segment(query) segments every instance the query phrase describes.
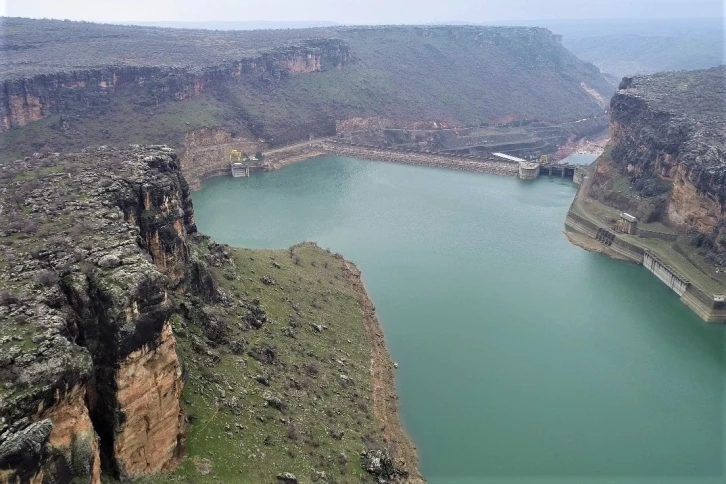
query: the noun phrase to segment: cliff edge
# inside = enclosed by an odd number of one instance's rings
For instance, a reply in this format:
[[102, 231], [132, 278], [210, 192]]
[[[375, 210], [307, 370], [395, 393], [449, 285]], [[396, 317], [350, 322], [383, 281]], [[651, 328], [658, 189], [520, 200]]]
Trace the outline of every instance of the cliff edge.
[[726, 66], [706, 70], [671, 72], [631, 78], [624, 78], [610, 104], [611, 147], [598, 161], [587, 195], [608, 205], [635, 215], [643, 222], [661, 224], [688, 237], [690, 244], [698, 248], [711, 263], [722, 266], [726, 263], [724, 253], [726, 249], [724, 211], [726, 199], [726, 77]]
[[116, 150], [101, 149], [65, 156], [38, 157], [3, 166], [2, 233], [4, 256], [0, 273], [3, 359], [0, 363], [0, 482], [66, 482], [76, 475], [99, 483], [101, 468], [112, 475], [134, 477], [173, 467], [181, 449], [183, 422], [179, 399], [183, 385], [181, 364], [177, 356], [169, 319], [176, 309], [171, 292], [185, 282], [188, 260], [187, 235], [196, 232], [188, 189], [171, 154], [163, 148]]
[[[342, 257], [308, 244], [281, 251], [248, 251], [219, 245], [197, 232], [189, 189], [175, 153], [166, 146], [131, 147], [122, 149], [103, 147], [70, 154], [39, 154], [0, 166], [0, 224], [3, 256], [0, 267], [0, 484], [101, 482], [102, 478], [156, 482], [186, 478], [194, 482], [265, 482], [310, 472], [317, 482], [332, 482], [333, 475], [354, 476], [357, 481], [419, 482], [415, 450], [401, 428], [395, 403], [379, 411], [381, 398], [396, 400], [392, 366], [365, 291]], [[375, 386], [370, 375], [373, 369], [384, 376]]]

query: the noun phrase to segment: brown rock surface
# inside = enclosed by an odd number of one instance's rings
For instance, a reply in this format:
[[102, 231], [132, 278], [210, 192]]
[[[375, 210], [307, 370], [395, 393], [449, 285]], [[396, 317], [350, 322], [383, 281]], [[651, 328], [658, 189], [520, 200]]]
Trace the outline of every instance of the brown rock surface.
[[176, 345], [171, 326], [168, 322], [162, 330], [158, 346], [154, 348], [144, 347], [131, 353], [120, 363], [116, 375], [119, 409], [126, 416], [116, 437], [114, 453], [125, 474], [131, 476], [140, 476], [171, 467], [179, 452], [179, 443], [182, 437], [183, 425], [179, 400], [182, 390], [181, 367], [176, 350]]
[[0, 408], [0, 473], [6, 481], [70, 482], [74, 477], [98, 482], [101, 468], [115, 476], [138, 476], [174, 466], [181, 446], [184, 425], [179, 402], [183, 381], [170, 320], [178, 310], [172, 294], [203, 276], [198, 267], [192, 274], [187, 236], [196, 231], [188, 188], [175, 156], [167, 147], [133, 148], [122, 150], [102, 148], [64, 156], [40, 156], [1, 166], [0, 179], [12, 189], [4, 191], [1, 217], [4, 237], [18, 241], [5, 246], [5, 259], [14, 263], [0, 266]]

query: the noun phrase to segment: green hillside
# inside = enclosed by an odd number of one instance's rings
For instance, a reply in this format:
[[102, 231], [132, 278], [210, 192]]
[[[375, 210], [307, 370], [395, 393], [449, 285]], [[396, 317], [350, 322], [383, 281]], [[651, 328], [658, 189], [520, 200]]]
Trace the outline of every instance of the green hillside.
[[[448, 126], [470, 126], [526, 120], [560, 123], [603, 115], [603, 103], [612, 93], [612, 87], [593, 65], [578, 60], [546, 29], [525, 27], [409, 26], [387, 27], [344, 27], [258, 31], [211, 31], [104, 25], [78, 22], [4, 18], [2, 22], [3, 35], [0, 75], [5, 87], [0, 97], [6, 131], [0, 134], [4, 158], [19, 157], [39, 150], [61, 151], [90, 145], [165, 142], [180, 148], [184, 133], [205, 127], [219, 127], [275, 145], [336, 133], [336, 122], [352, 118], [381, 118], [386, 127], [404, 127], [417, 123], [443, 123]], [[312, 56], [318, 59], [313, 72], [297, 72], [310, 66], [289, 66]], [[25, 124], [15, 113], [22, 108], [31, 111], [29, 116], [43, 119]], [[114, 88], [105, 88], [113, 78]]]

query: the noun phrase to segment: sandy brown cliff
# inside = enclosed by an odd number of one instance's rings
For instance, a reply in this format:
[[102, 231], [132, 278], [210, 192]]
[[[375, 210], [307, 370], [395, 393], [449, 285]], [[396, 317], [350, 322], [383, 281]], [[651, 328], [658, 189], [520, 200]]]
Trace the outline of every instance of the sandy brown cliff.
[[726, 111], [723, 106], [726, 95], [726, 66], [700, 71], [685, 71], [624, 79], [611, 102], [611, 148], [608, 155], [600, 158], [589, 194], [617, 208], [630, 211], [646, 222], [661, 222], [689, 236], [692, 242], [701, 247], [717, 262], [721, 261], [724, 248], [724, 209], [726, 201]]
[[0, 364], [0, 482], [70, 482], [74, 477], [97, 483], [102, 469], [110, 475], [134, 477], [173, 467], [182, 450], [184, 428], [179, 399], [183, 385], [182, 370], [170, 321], [178, 311], [173, 294], [190, 284], [187, 235], [196, 232], [188, 187], [169, 148], [111, 150], [103, 149], [66, 156], [37, 157], [2, 167], [2, 178], [13, 190], [6, 190], [2, 201], [6, 264], [1, 265], [0, 321], [3, 337]]
[[73, 112], [73, 105], [102, 107], [107, 105], [116, 90], [126, 88], [136, 89], [147, 98], [144, 102], [157, 104], [164, 101], [182, 101], [199, 95], [210, 87], [226, 82], [261, 83], [271, 85], [290, 73], [307, 73], [318, 72], [326, 68], [339, 68], [349, 61], [349, 48], [344, 42], [335, 39], [327, 40], [309, 40], [300, 45], [281, 48], [271, 52], [204, 67], [126, 66], [114, 66], [41, 74], [24, 78], [12, 78], [4, 80], [0, 89], [0, 132], [23, 126], [53, 114]]
[[[525, 149], [534, 156], [554, 152], [560, 143], [605, 129], [607, 122], [602, 103], [614, 90], [595, 67], [574, 57], [549, 30], [539, 28], [466, 26], [384, 26], [254, 31], [185, 30], [7, 18], [0, 20], [6, 42], [0, 48], [5, 61], [0, 64], [0, 143], [8, 146], [0, 159], [12, 159], [43, 151], [72, 151], [91, 145], [165, 142], [182, 152], [186, 134], [210, 130], [228, 131], [233, 139], [243, 139], [270, 149], [319, 137], [374, 129], [372, 140], [412, 144], [428, 149]], [[467, 128], [478, 130], [449, 140], [448, 128]], [[484, 129], [509, 124], [510, 132]]]

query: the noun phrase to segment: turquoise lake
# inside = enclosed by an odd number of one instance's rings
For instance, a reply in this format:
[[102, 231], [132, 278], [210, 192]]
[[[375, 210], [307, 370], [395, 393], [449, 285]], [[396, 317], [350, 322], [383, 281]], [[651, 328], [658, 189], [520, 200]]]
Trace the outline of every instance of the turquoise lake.
[[397, 382], [404, 425], [419, 449], [422, 473], [431, 484], [538, 484], [542, 483], [625, 484], [715, 484], [724, 482], [724, 380], [726, 365], [723, 327], [706, 326], [678, 300], [677, 296], [642, 267], [587, 252], [570, 244], [563, 234], [563, 220], [577, 188], [568, 179], [542, 177], [529, 183], [514, 178], [334, 157], [323, 157], [246, 178], [221, 177], [208, 180], [193, 196], [198, 228], [221, 243], [254, 248], [282, 248], [307, 239], [341, 254], [358, 265], [382, 323], [393, 359], [399, 364]]

